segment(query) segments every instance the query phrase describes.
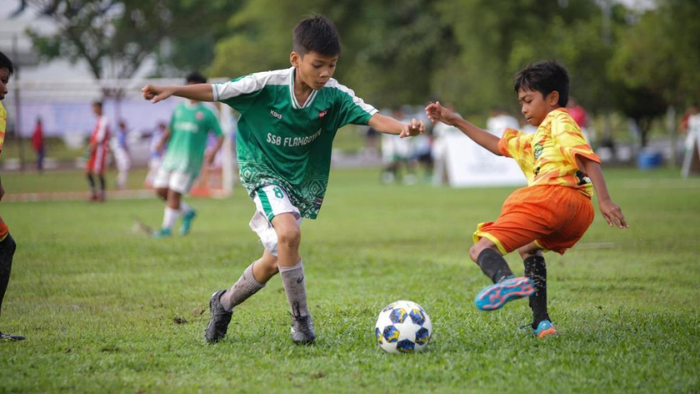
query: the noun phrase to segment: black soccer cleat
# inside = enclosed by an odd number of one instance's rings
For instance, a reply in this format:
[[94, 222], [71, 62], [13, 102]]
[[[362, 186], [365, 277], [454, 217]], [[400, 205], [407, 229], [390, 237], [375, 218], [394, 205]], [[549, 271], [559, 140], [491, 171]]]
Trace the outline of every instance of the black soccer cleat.
[[291, 336], [294, 343], [300, 345], [307, 345], [313, 343], [316, 337], [312, 320], [310, 316], [292, 316]]
[[0, 340], [7, 341], [19, 341], [27, 339], [23, 336], [19, 335], [15, 335], [5, 334], [1, 332], [0, 333]]
[[220, 302], [220, 298], [227, 290], [221, 290], [214, 293], [210, 299], [210, 321], [205, 330], [205, 337], [208, 343], [215, 343], [224, 338], [227, 332], [227, 329], [232, 316], [232, 311], [226, 311]]

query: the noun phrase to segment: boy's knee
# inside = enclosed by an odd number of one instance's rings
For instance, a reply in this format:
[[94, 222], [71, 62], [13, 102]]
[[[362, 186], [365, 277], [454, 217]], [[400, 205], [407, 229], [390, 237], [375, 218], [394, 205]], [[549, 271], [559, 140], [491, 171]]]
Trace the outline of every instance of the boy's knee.
[[518, 252], [523, 260], [534, 256], [542, 256], [542, 252], [540, 248], [534, 245], [527, 245], [518, 249]]
[[300, 226], [296, 225], [291, 225], [281, 226], [276, 229], [278, 240], [278, 244], [294, 249], [299, 247], [301, 239], [301, 235]]
[[480, 245], [474, 245], [470, 248], [469, 253], [470, 257], [472, 261], [476, 263], [479, 255], [484, 249], [485, 248], [478, 246]]

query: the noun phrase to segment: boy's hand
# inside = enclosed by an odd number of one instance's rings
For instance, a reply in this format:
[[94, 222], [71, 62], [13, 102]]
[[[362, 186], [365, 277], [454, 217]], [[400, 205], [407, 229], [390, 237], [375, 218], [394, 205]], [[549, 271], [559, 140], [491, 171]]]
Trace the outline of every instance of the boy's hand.
[[599, 208], [603, 216], [611, 228], [614, 225], [621, 229], [629, 227], [625, 220], [625, 218], [621, 211], [621, 208], [611, 200], [607, 200], [599, 201]]
[[150, 100], [152, 103], [156, 103], [166, 99], [170, 97], [174, 92], [170, 89], [165, 87], [161, 87], [153, 85], [148, 84], [142, 88], [142, 92], [143, 96], [146, 100]]
[[423, 121], [417, 121], [416, 119], [412, 119], [410, 124], [404, 125], [400, 134], [399, 133], [399, 137], [402, 138], [419, 135], [419, 134], [423, 134], [425, 130], [425, 126]]
[[443, 107], [439, 102], [432, 103], [427, 106], [425, 110], [428, 117], [433, 123], [437, 122], [441, 122], [445, 124], [450, 126], [454, 125], [456, 117], [451, 111]]

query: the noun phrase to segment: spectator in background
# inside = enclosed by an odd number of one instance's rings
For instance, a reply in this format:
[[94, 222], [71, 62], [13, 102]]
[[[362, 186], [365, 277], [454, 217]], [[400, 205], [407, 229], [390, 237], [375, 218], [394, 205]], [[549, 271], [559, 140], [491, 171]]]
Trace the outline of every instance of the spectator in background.
[[693, 103], [689, 108], [687, 112], [687, 118], [685, 126], [683, 131], [687, 136], [684, 144], [686, 152], [692, 152], [692, 148], [696, 138], [700, 138], [700, 115], [699, 108], [697, 104]]
[[510, 115], [504, 110], [500, 108], [493, 108], [487, 121], [487, 128], [488, 132], [500, 138], [504, 132], [507, 128], [518, 130], [520, 126], [518, 120], [514, 117]]
[[45, 155], [45, 150], [43, 134], [43, 129], [42, 122], [41, 118], [37, 118], [36, 124], [32, 136], [32, 144], [33, 148], [36, 153], [37, 157], [37, 172], [42, 173], [44, 168], [43, 164]]
[[[415, 182], [415, 176], [411, 167], [411, 141], [407, 139], [398, 137], [398, 135], [383, 133], [381, 137], [382, 162], [383, 166], [382, 173], [382, 183], [389, 183], [403, 181], [410, 184]], [[406, 123], [410, 123], [410, 118], [407, 122], [403, 109], [397, 108], [392, 111], [392, 117], [400, 122]], [[405, 180], [402, 176], [402, 166], [406, 169]]]
[[[433, 173], [432, 182], [433, 186], [440, 186], [449, 182], [447, 167], [447, 154], [448, 142], [447, 140], [449, 135], [457, 136], [461, 136], [462, 132], [454, 126], [447, 125], [441, 122], [436, 122], [433, 127], [432, 132], [434, 138], [432, 147], [433, 163]], [[451, 111], [454, 111], [454, 107], [449, 102], [444, 106]]]
[[149, 152], [149, 161], [148, 165], [149, 169], [147, 176], [144, 183], [146, 187], [151, 188], [153, 187], [153, 182], [157, 174], [161, 164], [164, 153], [166, 149], [167, 142], [165, 141], [161, 144], [163, 137], [167, 130], [167, 126], [165, 122], [159, 122], [150, 139]]
[[125, 189], [127, 184], [128, 175], [131, 163], [127, 136], [128, 138], [128, 130], [125, 122], [122, 119], [118, 124], [118, 128], [115, 137], [112, 141], [111, 145], [113, 151], [113, 155], [118, 172], [116, 183], [117, 189]]
[[591, 144], [591, 140], [587, 129], [589, 121], [587, 114], [585, 110], [582, 106], [578, 104], [577, 100], [573, 96], [569, 96], [569, 101], [566, 108], [570, 115], [574, 120], [576, 122], [585, 138], [587, 143]]
[[[88, 158], [86, 166], [86, 173], [91, 191], [90, 201], [100, 202], [104, 202], [106, 198], [106, 189], [104, 173], [107, 156], [109, 152], [109, 145], [110, 133], [108, 120], [103, 114], [103, 105], [101, 101], [95, 101], [92, 105], [93, 112], [97, 117], [97, 121], [91, 134], [89, 139]], [[94, 175], [98, 175], [100, 183], [100, 192], [98, 193], [95, 182]]]

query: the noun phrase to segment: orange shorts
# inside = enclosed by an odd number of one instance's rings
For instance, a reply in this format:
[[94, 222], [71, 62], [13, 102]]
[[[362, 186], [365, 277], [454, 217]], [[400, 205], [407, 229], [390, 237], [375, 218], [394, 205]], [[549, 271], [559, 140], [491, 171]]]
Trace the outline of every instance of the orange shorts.
[[1, 216], [0, 217], [0, 241], [4, 240], [7, 235], [9, 231], [8, 227], [3, 220]]
[[574, 245], [584, 234], [594, 219], [594, 207], [589, 197], [572, 188], [560, 186], [542, 185], [519, 189], [512, 193], [503, 204], [502, 213], [496, 221], [479, 224], [474, 235], [474, 243], [483, 237], [490, 240], [496, 244], [501, 253], [506, 254], [534, 241], [544, 250], [549, 250], [562, 254]]

